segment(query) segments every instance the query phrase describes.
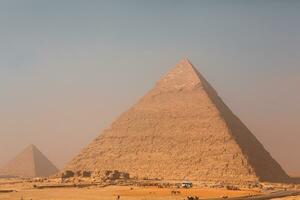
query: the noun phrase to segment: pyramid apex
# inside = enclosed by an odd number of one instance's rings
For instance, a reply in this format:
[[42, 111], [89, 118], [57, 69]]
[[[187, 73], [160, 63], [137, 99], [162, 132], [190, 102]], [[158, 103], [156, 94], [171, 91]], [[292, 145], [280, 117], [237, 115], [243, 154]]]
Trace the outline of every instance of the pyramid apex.
[[188, 59], [189, 58], [183, 58], [165, 75], [158, 81], [157, 86], [159, 89], [168, 90], [174, 90], [191, 89], [198, 85], [201, 83], [201, 79], [200, 79], [198, 71], [194, 68], [192, 64]]
[[25, 150], [34, 150], [38, 148], [33, 144], [29, 144]]
[[35, 148], [37, 147], [33, 144], [29, 144], [28, 147]]
[[192, 66], [192, 64], [188, 58], [187, 57], [183, 57], [185, 58], [181, 59], [179, 63], [184, 64], [186, 66]]
[[186, 58], [183, 58], [176, 64], [174, 68], [193, 68], [194, 69], [193, 65], [192, 64], [189, 59], [185, 57]]

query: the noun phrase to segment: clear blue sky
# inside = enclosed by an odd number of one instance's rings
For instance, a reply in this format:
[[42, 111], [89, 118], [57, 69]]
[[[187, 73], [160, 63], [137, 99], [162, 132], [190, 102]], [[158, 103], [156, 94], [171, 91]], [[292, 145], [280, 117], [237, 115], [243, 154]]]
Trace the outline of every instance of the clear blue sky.
[[274, 0], [198, 1], [162, 1], [122, 0], [118, 1], [36, 0], [1, 0], [0, 6], [0, 164], [5, 163], [29, 143], [34, 143], [60, 167], [86, 145], [117, 117], [153, 86], [156, 80], [183, 57], [188, 57], [196, 67], [212, 84], [224, 100], [247, 125], [271, 153], [289, 173], [300, 175], [299, 147], [300, 135], [299, 123], [300, 115], [300, 11], [300, 1], [293, 0], [279, 1]]

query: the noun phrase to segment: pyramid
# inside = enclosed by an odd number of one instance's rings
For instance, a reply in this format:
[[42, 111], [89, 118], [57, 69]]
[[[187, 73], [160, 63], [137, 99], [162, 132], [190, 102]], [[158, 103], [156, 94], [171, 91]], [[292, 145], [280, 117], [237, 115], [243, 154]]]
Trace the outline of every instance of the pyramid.
[[128, 172], [131, 176], [141, 178], [161, 178], [167, 180], [181, 180], [186, 179], [204, 181], [219, 181], [234, 182], [257, 181], [282, 182], [289, 178], [281, 167], [271, 156], [245, 125], [232, 112], [221, 99], [213, 88], [187, 59], [183, 59], [172, 69], [156, 83], [155, 87], [151, 90], [127, 111], [120, 116], [109, 128], [104, 130], [97, 138], [64, 168], [71, 170], [89, 170], [94, 171], [117, 170]]
[[0, 170], [0, 176], [3, 177], [22, 177], [26, 178], [41, 177], [46, 177], [54, 174], [59, 171], [34, 145], [30, 145], [6, 165], [2, 168]]

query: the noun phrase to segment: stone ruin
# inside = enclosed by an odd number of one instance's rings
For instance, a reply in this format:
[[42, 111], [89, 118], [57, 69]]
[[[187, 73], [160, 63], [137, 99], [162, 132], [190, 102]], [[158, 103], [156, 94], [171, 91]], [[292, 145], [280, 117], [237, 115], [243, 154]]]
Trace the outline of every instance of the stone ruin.
[[103, 172], [101, 171], [92, 171], [94, 172], [88, 171], [77, 171], [75, 172], [71, 170], [66, 170], [58, 175], [58, 177], [63, 179], [78, 178], [90, 178], [94, 180], [102, 181], [106, 182], [107, 181], [116, 181], [118, 180], [125, 181], [130, 179], [130, 177], [129, 173], [116, 170], [107, 170]]
[[75, 177], [79, 177], [86, 178], [91, 177], [91, 174], [93, 174], [89, 171], [78, 171], [74, 172], [70, 170], [66, 170], [66, 171], [60, 174], [60, 177], [64, 179]]
[[130, 177], [129, 173], [125, 172], [121, 172], [117, 170], [109, 170], [105, 171], [103, 176], [102, 179], [102, 180], [106, 181], [108, 180], [112, 181], [117, 180], [126, 180], [130, 179]]

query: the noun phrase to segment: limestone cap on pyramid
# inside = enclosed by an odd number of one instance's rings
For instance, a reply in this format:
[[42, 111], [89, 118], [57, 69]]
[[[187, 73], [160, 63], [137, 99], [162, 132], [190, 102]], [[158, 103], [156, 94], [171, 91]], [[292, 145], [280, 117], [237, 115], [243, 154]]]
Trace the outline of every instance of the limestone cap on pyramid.
[[186, 89], [191, 89], [200, 84], [201, 82], [200, 73], [194, 68], [190, 61], [186, 58], [184, 58], [173, 68], [158, 81], [156, 87], [163, 91], [179, 90]]

